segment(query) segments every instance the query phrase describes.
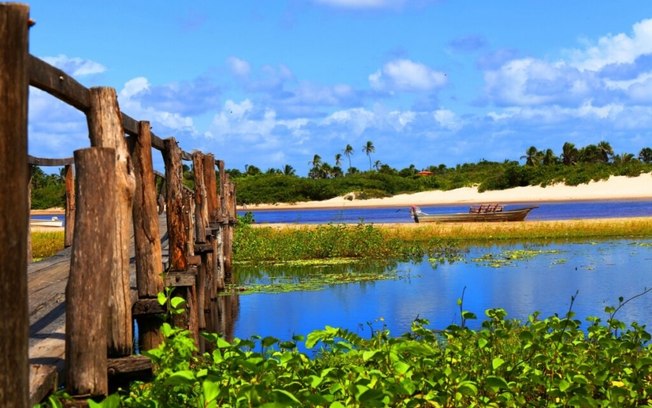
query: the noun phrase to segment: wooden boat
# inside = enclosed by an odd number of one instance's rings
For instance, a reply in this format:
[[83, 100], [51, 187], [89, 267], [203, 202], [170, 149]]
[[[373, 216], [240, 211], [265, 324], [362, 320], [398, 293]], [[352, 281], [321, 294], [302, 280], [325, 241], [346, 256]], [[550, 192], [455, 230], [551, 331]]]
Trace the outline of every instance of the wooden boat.
[[471, 206], [468, 213], [452, 213], [428, 214], [421, 211], [418, 207], [412, 206], [410, 210], [411, 215], [416, 223], [423, 222], [495, 222], [518, 221], [523, 221], [532, 209], [539, 208], [535, 206], [512, 209], [504, 209], [503, 205], [495, 204], [484, 204], [476, 206]]
[[37, 219], [30, 219], [30, 226], [35, 227], [63, 227], [63, 220], [59, 219], [59, 218], [55, 216], [50, 219], [51, 220]]

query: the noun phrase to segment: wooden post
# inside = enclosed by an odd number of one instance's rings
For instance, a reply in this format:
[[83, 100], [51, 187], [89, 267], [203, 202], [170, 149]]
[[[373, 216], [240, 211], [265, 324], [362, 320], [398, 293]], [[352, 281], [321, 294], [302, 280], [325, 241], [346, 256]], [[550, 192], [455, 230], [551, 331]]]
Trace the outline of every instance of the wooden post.
[[114, 148], [116, 153], [116, 183], [111, 187], [116, 197], [116, 206], [113, 210], [105, 206], [105, 211], [112, 214], [116, 226], [114, 239], [114, 266], [111, 279], [109, 307], [109, 340], [108, 344], [109, 356], [114, 357], [131, 355], [133, 348], [133, 336], [130, 291], [130, 274], [129, 270], [130, 256], [129, 252], [132, 224], [132, 205], [135, 187], [135, 178], [125, 138], [116, 92], [112, 87], [90, 88], [90, 108], [87, 115], [90, 137], [92, 146]]
[[[27, 206], [29, 214], [29, 219], [31, 219], [31, 208], [32, 202], [31, 198], [32, 192], [32, 187], [33, 171], [34, 165], [28, 165], [27, 199], [28, 201]], [[27, 243], [26, 256], [27, 264], [32, 263], [33, 259], [32, 243], [31, 234], [31, 221], [28, 221]]]
[[73, 395], [89, 394], [93, 396], [106, 395], [108, 391], [107, 363], [107, 325], [109, 309], [109, 288], [114, 262], [114, 240], [116, 225], [113, 210], [117, 199], [109, 187], [116, 181], [116, 162], [114, 149], [94, 147], [75, 151], [75, 165], [77, 169], [77, 177], [76, 188], [79, 200], [79, 207], [76, 213], [76, 225], [70, 265], [70, 274], [66, 290], [66, 362], [67, 366], [66, 385], [68, 392]]
[[233, 261], [232, 256], [234, 229], [236, 218], [236, 207], [235, 184], [230, 181], [227, 174], [227, 180], [225, 185], [226, 197], [226, 208], [225, 215], [227, 224], [226, 227], [226, 231], [224, 239], [224, 273], [225, 281], [230, 281], [232, 276]]
[[218, 159], [217, 164], [219, 175], [219, 197], [217, 210], [218, 214], [219, 231], [218, 240], [218, 273], [217, 277], [218, 289], [223, 289], [225, 284], [225, 242], [227, 238], [227, 230], [225, 221], [227, 218], [225, 211], [226, 205], [226, 181], [227, 179], [224, 166], [224, 162]]
[[[133, 211], [133, 219], [135, 243], [136, 276], [138, 295], [139, 299], [154, 298], [164, 289], [163, 278], [162, 252], [158, 219], [156, 189], [152, 158], [151, 131], [149, 122], [141, 121], [139, 125], [139, 133], [137, 137], [133, 137], [132, 152], [136, 182], [136, 186]], [[159, 328], [160, 324], [159, 319], [154, 316], [144, 316], [138, 318], [140, 350], [149, 350], [159, 345], [162, 340]]]
[[[205, 184], [204, 155], [198, 151], [192, 154], [195, 183], [195, 192], [194, 196], [195, 202], [195, 243], [206, 244], [208, 240], [207, 230], [209, 226], [207, 189]], [[197, 285], [198, 319], [198, 324], [200, 329], [206, 329], [206, 320], [205, 315], [208, 272], [210, 254], [203, 250], [201, 252], [201, 263], [198, 268]]]
[[181, 151], [174, 138], [169, 138], [164, 140], [164, 147], [163, 156], [165, 164], [167, 193], [167, 210], [166, 214], [169, 240], [169, 260], [170, 270], [177, 271], [183, 271], [187, 270], [188, 266], [186, 247], [188, 232], [185, 228], [184, 223], [183, 194], [181, 156]]
[[[203, 157], [204, 180], [206, 191], [206, 201], [208, 213], [208, 220], [211, 228], [215, 227], [218, 221], [218, 206], [217, 185], [215, 169], [215, 160], [213, 154], [208, 154]], [[207, 240], [211, 247], [211, 252], [207, 254], [205, 262], [206, 264], [206, 284], [208, 291], [205, 306], [208, 310], [210, 305], [210, 300], [215, 298], [218, 290], [223, 288], [223, 281], [221, 287], [217, 280], [218, 272], [218, 249], [217, 234], [213, 233]]]
[[74, 178], [73, 165], [67, 165], [64, 167], [65, 179], [65, 193], [66, 197], [65, 216], [65, 226], [64, 247], [70, 247], [72, 244], [74, 234], [75, 218], [75, 199]]
[[0, 258], [4, 262], [0, 272], [0, 407], [25, 407], [29, 405], [28, 330], [27, 259], [27, 236], [29, 225], [29, 213], [27, 191], [28, 176], [27, 145], [28, 57], [28, 30], [29, 6], [16, 4], [0, 4], [0, 177], [3, 181], [0, 186]]

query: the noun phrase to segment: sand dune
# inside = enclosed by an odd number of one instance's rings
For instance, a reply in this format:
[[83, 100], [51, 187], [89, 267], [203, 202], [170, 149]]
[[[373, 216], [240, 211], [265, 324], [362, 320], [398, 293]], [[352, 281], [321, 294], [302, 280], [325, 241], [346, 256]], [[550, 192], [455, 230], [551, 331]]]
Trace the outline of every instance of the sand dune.
[[613, 200], [635, 199], [652, 200], [652, 173], [647, 173], [637, 177], [613, 176], [607, 180], [593, 182], [576, 186], [569, 186], [562, 184], [558, 184], [546, 187], [532, 186], [514, 188], [506, 190], [479, 192], [473, 187], [468, 187], [447, 191], [430, 191], [411, 194], [402, 194], [387, 198], [362, 200], [355, 199], [351, 200], [340, 197], [322, 201], [304, 202], [289, 204], [257, 205], [244, 207], [240, 209], [286, 209], [313, 208], [339, 208], [384, 207], [398, 207], [414, 205], [420, 206], [431, 205], [489, 203], [526, 203], [572, 201]]

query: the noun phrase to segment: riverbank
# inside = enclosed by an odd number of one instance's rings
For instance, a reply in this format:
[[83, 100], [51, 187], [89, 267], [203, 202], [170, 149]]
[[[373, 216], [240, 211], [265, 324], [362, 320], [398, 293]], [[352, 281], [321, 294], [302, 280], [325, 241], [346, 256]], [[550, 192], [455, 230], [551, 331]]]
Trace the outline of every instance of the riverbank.
[[445, 191], [438, 190], [407, 194], [402, 194], [391, 197], [379, 199], [358, 200], [349, 195], [322, 201], [302, 202], [291, 204], [284, 203], [241, 206], [238, 210], [262, 210], [271, 209], [275, 210], [353, 208], [392, 207], [423, 206], [458, 204], [492, 203], [515, 204], [550, 202], [616, 200], [652, 200], [652, 173], [647, 173], [637, 177], [613, 176], [607, 180], [595, 181], [577, 186], [571, 186], [560, 184], [545, 187], [535, 186], [520, 187], [510, 189], [479, 192], [476, 187], [468, 187]]

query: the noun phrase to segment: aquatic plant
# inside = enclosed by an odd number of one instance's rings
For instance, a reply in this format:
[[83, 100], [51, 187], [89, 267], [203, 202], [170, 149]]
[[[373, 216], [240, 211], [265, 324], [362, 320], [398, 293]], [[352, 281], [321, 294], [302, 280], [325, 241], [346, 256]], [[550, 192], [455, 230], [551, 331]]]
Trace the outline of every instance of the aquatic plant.
[[37, 261], [52, 256], [64, 248], [64, 231], [51, 231], [53, 232], [46, 231], [44, 232], [36, 231], [31, 233], [32, 251], [33, 261]]

